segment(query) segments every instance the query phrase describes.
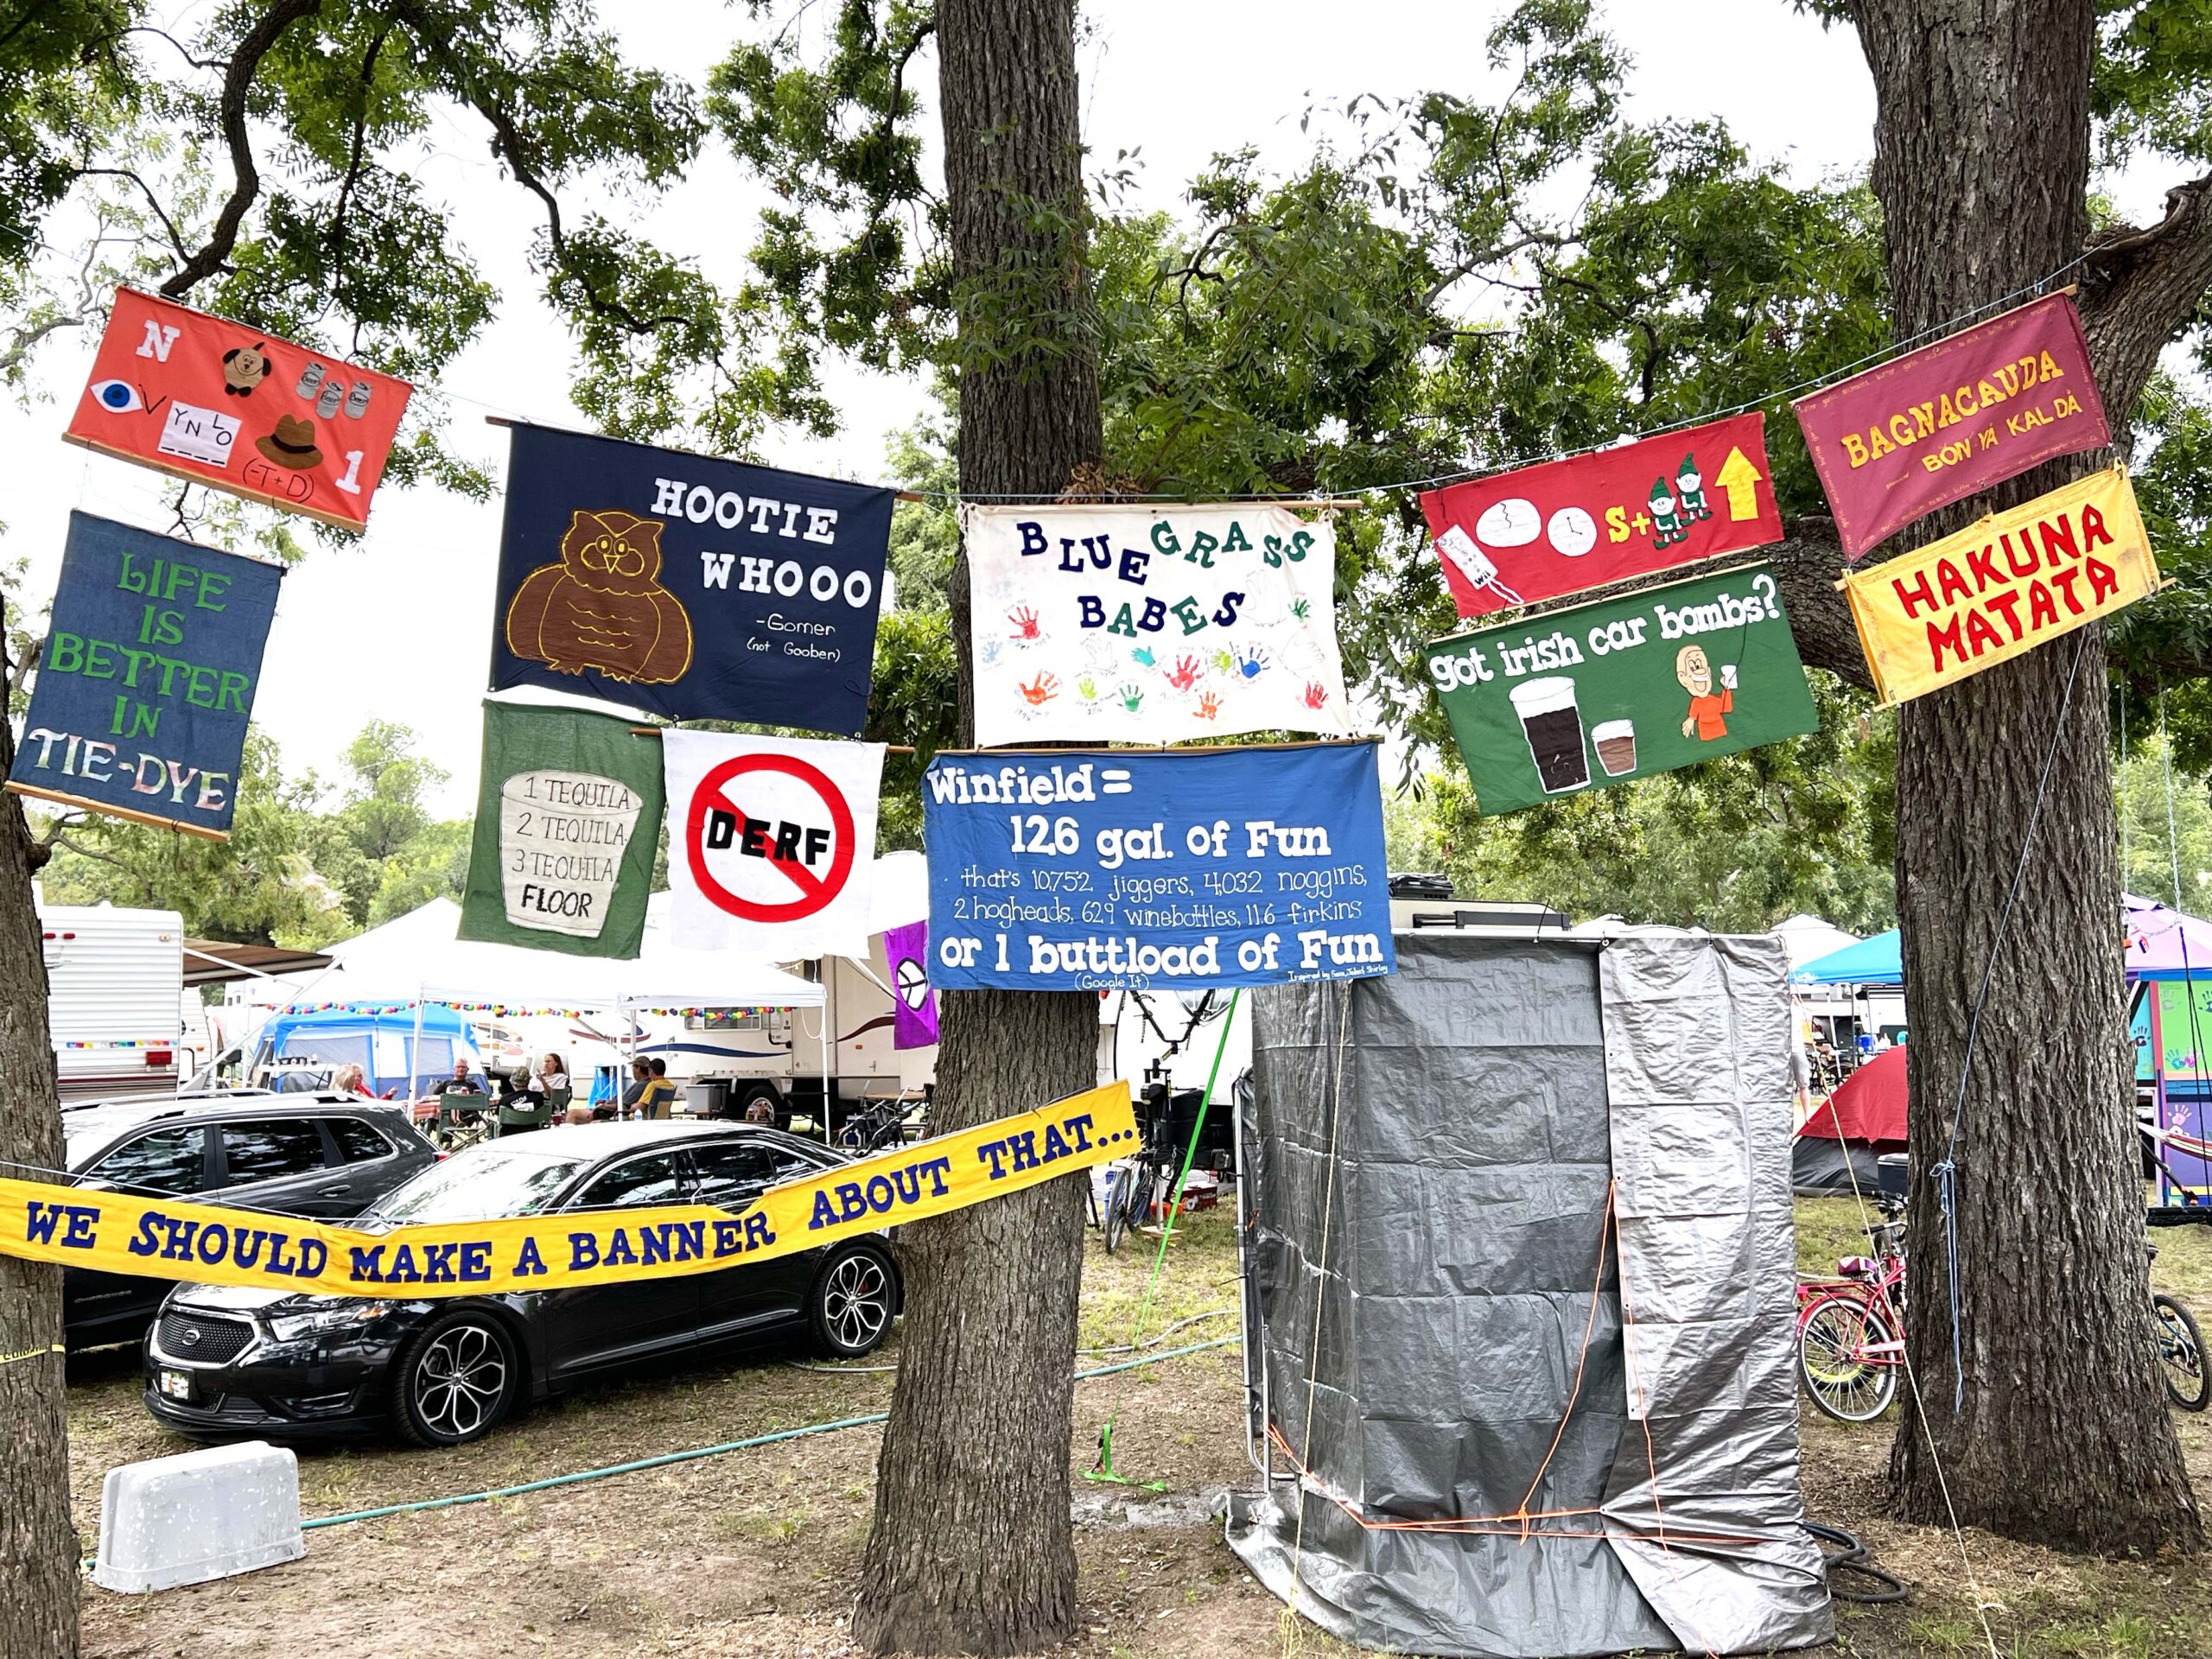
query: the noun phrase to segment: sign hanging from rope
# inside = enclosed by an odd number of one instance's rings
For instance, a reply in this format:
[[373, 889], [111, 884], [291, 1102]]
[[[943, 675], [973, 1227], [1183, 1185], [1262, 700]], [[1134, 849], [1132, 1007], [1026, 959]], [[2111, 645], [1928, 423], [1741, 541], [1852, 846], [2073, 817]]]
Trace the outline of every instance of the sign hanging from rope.
[[743, 949], [783, 961], [825, 954], [866, 954], [883, 746], [671, 730], [663, 735], [664, 778], [670, 811], [673, 935], [679, 949]]
[[2161, 579], [2126, 473], [2116, 464], [1908, 554], [1847, 575], [1838, 584], [1847, 596], [1878, 691], [1885, 705], [1909, 700], [2022, 654], [2155, 593]]
[[962, 1132], [927, 1140], [772, 1188], [736, 1212], [700, 1205], [587, 1211], [369, 1230], [256, 1211], [44, 1183], [0, 1179], [0, 1254], [117, 1274], [328, 1295], [405, 1298], [511, 1294], [686, 1276], [774, 1259], [984, 1202], [1134, 1152], [1138, 1139], [1128, 1084], [1122, 1081]]
[[930, 880], [931, 976], [939, 989], [994, 988], [1027, 990], [1179, 989], [1369, 977], [1395, 971], [1376, 747], [1366, 741], [1240, 749], [1206, 747], [1159, 752], [1054, 750], [1010, 756], [939, 753], [924, 777], [925, 836]]
[[1335, 530], [1325, 514], [1307, 521], [1286, 506], [1104, 505], [964, 508], [962, 524], [971, 569], [976, 743], [982, 747], [1044, 741], [1170, 742], [1268, 729], [1347, 735], [1358, 728], [1346, 699], [1334, 613]]
[[1460, 616], [1471, 619], [1763, 545], [1783, 537], [1764, 438], [1764, 416], [1753, 413], [1430, 492], [1419, 498]]
[[584, 694], [677, 719], [721, 719], [857, 734], [865, 721], [894, 492], [581, 434], [517, 423], [512, 427], [489, 686], [494, 690], [528, 684]]
[[278, 565], [200, 546], [74, 511], [70, 524], [49, 629], [7, 786], [10, 791], [218, 840], [227, 838], [233, 817], [246, 734], [283, 572]]
[[2050, 458], [2107, 446], [2110, 435], [2077, 311], [2069, 293], [2043, 298], [1802, 398], [1793, 404], [1834, 517], [1846, 558], [1853, 561], [1913, 521], [1943, 506], [1968, 499]]
[[576, 954], [633, 959], [641, 944], [663, 804], [661, 757], [632, 734], [629, 720], [571, 709], [487, 702], [484, 703], [482, 772], [458, 937]]
[[252, 328], [127, 288], [118, 288], [86, 389], [64, 433], [67, 441], [227, 493], [348, 529], [362, 529], [413, 388], [408, 383]]
[[1513, 810], [1559, 797], [1651, 775], [1815, 730], [1819, 721], [1770, 567], [1754, 565], [1444, 639], [1427, 647], [1427, 664], [1484, 816]]

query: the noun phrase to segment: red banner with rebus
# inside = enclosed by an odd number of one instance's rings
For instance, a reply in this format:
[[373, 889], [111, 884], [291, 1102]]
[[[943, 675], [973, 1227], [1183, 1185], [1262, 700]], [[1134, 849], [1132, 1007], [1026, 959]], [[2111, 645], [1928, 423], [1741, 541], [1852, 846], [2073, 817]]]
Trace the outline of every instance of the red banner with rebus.
[[69, 441], [201, 484], [346, 528], [362, 529], [412, 389], [408, 383], [154, 296], [119, 288], [90, 376], [65, 435]]
[[1793, 404], [1834, 517], [1846, 559], [1853, 561], [1920, 517], [1970, 498], [2049, 459], [2107, 446], [2111, 438], [2077, 312], [2068, 293], [2035, 301], [1797, 401]]
[[1764, 416], [1754, 412], [1574, 457], [1454, 485], [1421, 495], [1421, 503], [1460, 616], [1474, 618], [1760, 546], [1783, 537], [1764, 439]]

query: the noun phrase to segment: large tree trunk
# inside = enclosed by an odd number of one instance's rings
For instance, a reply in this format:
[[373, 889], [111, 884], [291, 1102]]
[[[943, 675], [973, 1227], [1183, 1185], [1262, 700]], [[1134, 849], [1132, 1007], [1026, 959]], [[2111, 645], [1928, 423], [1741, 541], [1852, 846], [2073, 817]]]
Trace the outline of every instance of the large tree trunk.
[[[50, 1350], [62, 1339], [60, 1268], [0, 1255], [0, 1655], [73, 1659], [77, 1651], [78, 1541], [70, 1515], [64, 1357]], [[48, 985], [32, 883], [34, 850], [18, 797], [0, 792], [0, 1174], [22, 1179], [63, 1166], [55, 1066], [47, 1016]], [[0, 719], [0, 776], [12, 766], [15, 747], [10, 728]]]
[[[1059, 1180], [903, 1230], [909, 1293], [899, 1375], [880, 1459], [874, 1517], [854, 1625], [855, 1639], [878, 1651], [1014, 1653], [1055, 1646], [1075, 1632], [1077, 1575], [1070, 1523], [1068, 1451], [1084, 1210], [1080, 1178]], [[969, 495], [1056, 494], [1101, 456], [1103, 438], [1083, 255], [1079, 126], [1071, 0], [940, 0], [937, 17], [951, 245], [961, 293], [960, 486]], [[953, 1131], [1095, 1084], [1098, 1001], [1093, 994], [944, 993], [932, 1127]], [[951, 624], [961, 660], [959, 728], [964, 741], [974, 730], [965, 550], [951, 577]]]
[[[2197, 1544], [2201, 1529], [2177, 1441], [2162, 1401], [2152, 1338], [2121, 971], [2103, 629], [2095, 626], [1904, 706], [1900, 715], [1896, 861], [1910, 1047], [1911, 1256], [1907, 1343], [1919, 1394], [1908, 1396], [1892, 1455], [1893, 1492], [1907, 1518], [1968, 1524], [2057, 1547], [2102, 1551]], [[2085, 245], [2094, 0], [1859, 0], [1853, 10], [1879, 97], [1874, 185], [1885, 213], [1896, 334], [1909, 340], [2064, 267]], [[2053, 463], [1917, 527], [1923, 542], [2104, 464], [2101, 453]], [[1980, 1023], [1955, 1152], [1949, 1138], [1974, 1006], [2031, 821], [2035, 837]], [[1936, 1166], [1955, 1161], [1961, 1368], [1953, 1364], [1952, 1319]], [[2056, 753], [2039, 812], [2037, 798], [2056, 728]]]

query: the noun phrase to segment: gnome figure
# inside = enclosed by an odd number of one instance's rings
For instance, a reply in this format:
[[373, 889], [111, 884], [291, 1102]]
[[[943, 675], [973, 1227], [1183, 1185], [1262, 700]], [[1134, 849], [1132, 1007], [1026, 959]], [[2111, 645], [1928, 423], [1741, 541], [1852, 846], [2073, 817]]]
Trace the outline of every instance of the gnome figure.
[[1700, 521], [1711, 518], [1712, 512], [1704, 493], [1702, 478], [1692, 453], [1686, 454], [1677, 474], [1675, 481], [1680, 499], [1682, 517], [1686, 521]]
[[1655, 531], [1654, 549], [1664, 549], [1687, 538], [1688, 531], [1678, 513], [1676, 499], [1670, 493], [1665, 478], [1656, 479], [1648, 502]]

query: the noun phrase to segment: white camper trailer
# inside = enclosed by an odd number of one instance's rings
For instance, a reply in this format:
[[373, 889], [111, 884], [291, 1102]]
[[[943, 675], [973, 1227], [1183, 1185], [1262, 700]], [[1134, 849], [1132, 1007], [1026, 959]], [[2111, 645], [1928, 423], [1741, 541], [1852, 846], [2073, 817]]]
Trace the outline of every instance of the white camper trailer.
[[48, 1017], [63, 1103], [110, 1095], [173, 1091], [180, 1079], [184, 931], [181, 918], [175, 911], [122, 908], [105, 905], [38, 906], [49, 990]]

